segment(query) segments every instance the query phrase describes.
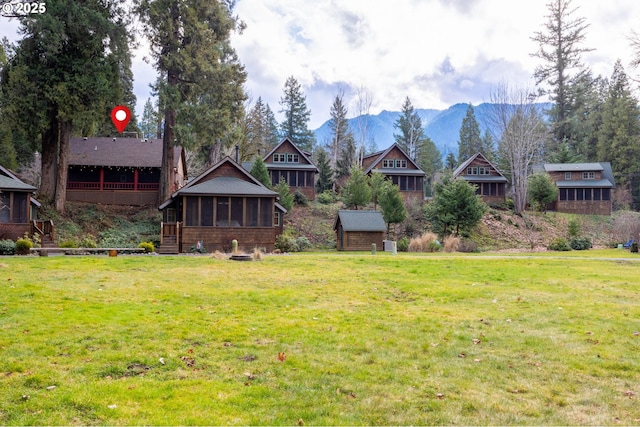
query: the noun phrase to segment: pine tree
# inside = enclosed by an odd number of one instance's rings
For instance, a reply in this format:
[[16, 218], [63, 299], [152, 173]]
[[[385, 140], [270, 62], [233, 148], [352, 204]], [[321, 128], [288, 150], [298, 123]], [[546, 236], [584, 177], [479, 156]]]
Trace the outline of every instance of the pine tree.
[[259, 97], [247, 116], [247, 135], [250, 144], [254, 145], [259, 152], [264, 155], [272, 149], [279, 141], [279, 137], [275, 117], [268, 104], [264, 103], [261, 97]]
[[639, 172], [640, 154], [640, 113], [638, 107], [638, 101], [632, 94], [628, 79], [619, 59], [615, 65], [610, 81], [608, 94], [603, 106], [602, 121], [598, 134], [598, 155], [601, 160], [611, 162], [616, 184], [623, 185], [627, 183], [629, 173]]
[[283, 90], [284, 93], [280, 100], [281, 110], [285, 117], [280, 126], [282, 136], [287, 137], [302, 150], [310, 153], [313, 151], [315, 143], [315, 136], [313, 132], [307, 128], [311, 113], [306, 104], [306, 98], [302, 91], [301, 86], [293, 76], [289, 76], [286, 81]]
[[395, 225], [405, 220], [407, 216], [407, 211], [404, 202], [397, 185], [393, 185], [388, 181], [384, 181], [387, 183], [382, 188], [382, 190], [379, 196], [379, 201], [382, 215], [384, 220], [387, 224], [387, 236], [391, 236], [391, 226], [394, 225], [393, 235], [394, 241], [396, 238]]
[[367, 177], [361, 168], [357, 167], [353, 167], [350, 174], [350, 177], [342, 189], [342, 199], [347, 208], [353, 208], [357, 210], [360, 207], [366, 206], [371, 200], [371, 187], [369, 186]]
[[413, 160], [417, 159], [418, 152], [425, 137], [421, 119], [415, 111], [410, 99], [407, 96], [402, 106], [402, 112], [400, 116], [393, 125], [400, 133], [394, 133], [395, 141]]
[[291, 211], [294, 201], [294, 196], [291, 192], [289, 186], [284, 178], [281, 178], [278, 184], [274, 187], [274, 191], [276, 191], [279, 195], [279, 202], [287, 211]]
[[271, 181], [268, 170], [265, 163], [261, 157], [257, 157], [254, 162], [251, 169], [250, 174], [259, 181], [266, 187], [269, 188], [271, 187]]
[[37, 140], [41, 137], [42, 167], [42, 182], [40, 193], [45, 199], [54, 200], [57, 211], [63, 211], [65, 203], [68, 167], [69, 141], [72, 132], [98, 125], [108, 120], [110, 110], [114, 105], [133, 101], [125, 98], [127, 75], [130, 77], [127, 22], [128, 17], [124, 1], [100, 2], [80, 2], [68, 0], [47, 3], [46, 13], [20, 16], [20, 32], [23, 36], [16, 46], [10, 65], [3, 70], [3, 114], [8, 114], [15, 126], [19, 127], [28, 139]]
[[527, 198], [530, 204], [541, 211], [545, 210], [547, 204], [556, 200], [558, 195], [558, 189], [548, 173], [542, 172], [541, 173], [537, 173], [530, 176], [527, 191]]
[[316, 183], [316, 189], [319, 194], [325, 191], [332, 190], [334, 183], [334, 172], [332, 168], [328, 157], [326, 152], [322, 147], [316, 150], [317, 161], [316, 159], [316, 164], [319, 170], [318, 179]]
[[141, 118], [139, 127], [142, 134], [142, 138], [153, 138], [157, 135], [158, 121], [158, 115], [152, 103], [150, 98], [148, 98], [144, 106], [142, 118]]
[[246, 78], [246, 73], [230, 43], [230, 33], [243, 26], [232, 15], [232, 3], [220, 0], [204, 2], [193, 0], [139, 0], [137, 9], [151, 46], [151, 54], [161, 78], [157, 87], [160, 103], [164, 111], [163, 150], [159, 197], [163, 200], [170, 196], [173, 170], [173, 147], [177, 140], [184, 145], [199, 148], [210, 164], [220, 159], [222, 141], [236, 125], [244, 113], [244, 101], [246, 97], [242, 88]]
[[458, 148], [458, 158], [464, 161], [468, 159], [480, 151], [483, 155], [484, 145], [481, 136], [480, 128], [475, 116], [474, 108], [470, 103], [466, 109], [466, 114], [462, 121], [459, 133]]
[[575, 124], [576, 114], [580, 107], [578, 103], [579, 97], [574, 86], [588, 70], [582, 65], [581, 54], [594, 50], [580, 46], [585, 41], [588, 25], [584, 17], [572, 18], [577, 9], [571, 7], [571, 0], [551, 0], [548, 4], [548, 13], [543, 31], [536, 32], [532, 40], [538, 43], [540, 49], [532, 55], [543, 61], [535, 70], [534, 75], [537, 84], [546, 83], [547, 87], [540, 87], [541, 94], [549, 95], [553, 105], [550, 112], [552, 124], [553, 142], [558, 143], [567, 140], [571, 146], [576, 143], [576, 128]]
[[445, 169], [452, 171], [457, 167], [457, 160], [455, 156], [451, 151], [447, 156], [445, 160]]
[[[332, 163], [335, 167], [337, 164], [341, 154], [345, 154], [350, 157], [352, 156], [351, 150], [345, 150], [346, 146], [353, 145], [355, 152], [355, 143], [353, 135], [349, 127], [347, 116], [347, 109], [343, 102], [343, 94], [341, 91], [335, 98], [331, 106], [329, 126], [332, 134], [332, 138], [330, 144], [330, 152], [332, 156]], [[350, 159], [348, 160], [351, 162], [354, 160]]]

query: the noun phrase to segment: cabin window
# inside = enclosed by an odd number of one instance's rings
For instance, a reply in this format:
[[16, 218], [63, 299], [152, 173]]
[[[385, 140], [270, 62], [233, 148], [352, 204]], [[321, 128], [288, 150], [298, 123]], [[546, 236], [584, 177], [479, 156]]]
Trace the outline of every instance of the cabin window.
[[166, 222], [174, 223], [177, 222], [176, 211], [176, 209], [174, 208], [167, 208], [166, 211]]
[[584, 189], [584, 200], [592, 200], [592, 190], [590, 189]]
[[567, 200], [567, 189], [565, 188], [560, 188], [559, 191], [559, 199], [560, 201], [564, 201]]
[[243, 198], [239, 197], [231, 197], [231, 226], [240, 227], [244, 225], [243, 216]]
[[413, 191], [417, 188], [415, 188], [415, 183], [416, 177], [408, 177], [408, 185], [407, 190], [409, 191]]
[[395, 162], [393, 159], [384, 159], [382, 162], [382, 167], [385, 168], [394, 168]]
[[213, 197], [209, 196], [210, 197], [202, 197], [200, 203], [200, 225], [209, 227], [213, 226], [213, 216], [214, 212]]
[[600, 199], [601, 201], [601, 189], [599, 188], [594, 188], [593, 191], [593, 200], [599, 201]]
[[583, 172], [582, 176], [584, 180], [594, 180], [595, 178], [595, 172], [591, 171], [592, 172]]
[[406, 169], [407, 167], [407, 162], [406, 160], [398, 159], [395, 162], [395, 167], [397, 168], [401, 168]]
[[297, 154], [287, 154], [287, 162], [290, 163], [299, 163], [299, 155]]
[[246, 198], [246, 216], [247, 226], [254, 226], [252, 227], [258, 226], [259, 210], [258, 212], [259, 206], [259, 200], [256, 198]]
[[490, 184], [486, 183], [483, 183], [482, 186], [482, 195], [486, 196], [490, 196]]
[[199, 211], [198, 207], [199, 197], [186, 197], [186, 209], [185, 226], [198, 226], [198, 215]]
[[260, 226], [265, 227], [271, 227], [273, 223], [273, 200], [268, 198], [260, 198], [260, 215], [261, 217]]
[[275, 153], [273, 156], [273, 162], [276, 163], [285, 163], [286, 161], [286, 155], [283, 153]]
[[275, 187], [278, 183], [279, 176], [279, 172], [277, 171], [270, 171], [271, 180], [272, 186], [274, 186]]
[[576, 200], [580, 201], [584, 200], [584, 189], [582, 188], [577, 188], [576, 191]]
[[395, 176], [392, 176], [392, 184], [395, 185], [399, 185], [399, 177], [397, 175], [393, 175]]
[[280, 171], [279, 176], [278, 183], [283, 180], [288, 183], [287, 176], [287, 172], [285, 171]]
[[567, 189], [567, 200], [570, 201], [574, 201], [575, 199], [575, 190], [576, 189], [571, 188]]
[[572, 176], [571, 172], [565, 172], [564, 175], [564, 179], [568, 181], [570, 181], [572, 178]]
[[504, 184], [497, 184], [498, 190], [498, 194], [499, 196], [503, 196], [505, 195], [506, 185]]
[[274, 226], [280, 226], [280, 212], [276, 211], [274, 213]]
[[229, 197], [217, 197], [216, 206], [216, 226], [220, 227], [224, 227], [229, 226]]
[[290, 171], [289, 181], [289, 185], [293, 187], [299, 186], [298, 185], [297, 175], [296, 171]]
[[407, 177], [405, 176], [400, 176], [400, 182], [399, 189], [402, 191], [406, 191], [407, 189]]
[[490, 175], [491, 172], [489, 167], [478, 167], [478, 174], [481, 175]]
[[[298, 186], [301, 187], [306, 186], [305, 179], [305, 172], [303, 171], [298, 171], [297, 174]], [[294, 173], [296, 172], [291, 172]]]
[[314, 187], [315, 182], [314, 179], [315, 179], [314, 172], [306, 172], [306, 186], [309, 187]]
[[610, 189], [606, 188], [603, 188], [602, 191], [602, 200], [608, 201], [609, 199], [610, 201]]
[[478, 168], [476, 167], [468, 167], [467, 170], [467, 175], [477, 175], [478, 173]]
[[10, 208], [11, 208], [9, 195], [7, 194], [1, 194], [0, 192], [0, 223], [9, 223], [10, 219]]

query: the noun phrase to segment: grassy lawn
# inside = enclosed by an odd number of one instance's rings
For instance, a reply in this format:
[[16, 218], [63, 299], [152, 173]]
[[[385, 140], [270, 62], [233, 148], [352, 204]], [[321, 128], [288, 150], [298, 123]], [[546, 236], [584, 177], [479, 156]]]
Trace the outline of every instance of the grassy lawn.
[[290, 256], [270, 256], [259, 262], [234, 262], [203, 256], [160, 257], [154, 256], [0, 257], [0, 425], [185, 425], [238, 424], [289, 425], [436, 424], [623, 425], [640, 424], [640, 263], [625, 250], [570, 252], [570, 258], [512, 256], [491, 258], [475, 256], [310, 253]]

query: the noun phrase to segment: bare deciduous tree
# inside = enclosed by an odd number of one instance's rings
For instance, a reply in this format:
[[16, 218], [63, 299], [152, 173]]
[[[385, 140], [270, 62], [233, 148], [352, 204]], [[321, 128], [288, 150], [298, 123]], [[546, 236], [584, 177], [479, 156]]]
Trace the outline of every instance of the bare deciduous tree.
[[363, 86], [360, 86], [357, 90], [355, 96], [355, 108], [357, 120], [357, 136], [356, 134], [357, 145], [358, 161], [361, 166], [362, 161], [365, 154], [368, 134], [369, 118], [370, 112], [373, 102], [371, 92]]
[[536, 107], [536, 99], [527, 88], [510, 88], [508, 84], [504, 82], [492, 89], [489, 102], [493, 105], [488, 115], [490, 127], [495, 134], [494, 138], [499, 141], [498, 150], [500, 159], [508, 165], [511, 178], [511, 193], [513, 198], [515, 212], [519, 213], [525, 210], [527, 199], [527, 183], [533, 161], [540, 161], [543, 148], [548, 135], [548, 130], [539, 111]]

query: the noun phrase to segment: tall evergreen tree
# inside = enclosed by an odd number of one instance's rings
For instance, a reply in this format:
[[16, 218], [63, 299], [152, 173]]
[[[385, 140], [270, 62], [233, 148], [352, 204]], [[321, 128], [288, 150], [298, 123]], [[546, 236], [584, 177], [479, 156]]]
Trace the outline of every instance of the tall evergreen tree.
[[272, 183], [269, 174], [268, 170], [265, 163], [261, 157], [257, 157], [254, 162], [251, 169], [250, 174], [264, 185], [265, 187], [270, 188]]
[[640, 170], [640, 113], [638, 106], [638, 101], [632, 94], [628, 79], [619, 59], [615, 65], [610, 81], [608, 93], [603, 106], [602, 121], [598, 134], [598, 155], [601, 160], [611, 162], [616, 182], [619, 186], [627, 183], [629, 174]]
[[286, 81], [283, 90], [283, 95], [280, 100], [281, 109], [280, 112], [284, 113], [284, 119], [281, 123], [280, 127], [282, 136], [287, 137], [302, 150], [309, 153], [313, 151], [315, 143], [315, 136], [313, 132], [307, 128], [311, 113], [306, 104], [306, 98], [298, 81], [293, 76], [289, 76]]
[[404, 100], [401, 114], [394, 124], [394, 128], [400, 133], [394, 133], [395, 141], [411, 158], [412, 160], [416, 160], [420, 147], [423, 142], [425, 137], [421, 119], [415, 111], [413, 106], [409, 97]]
[[456, 168], [458, 163], [454, 153], [450, 152], [446, 157], [445, 162], [445, 169], [452, 171]]
[[405, 220], [407, 216], [407, 211], [398, 186], [391, 183], [385, 180], [386, 185], [383, 186], [378, 198], [380, 205], [382, 215], [384, 220], [387, 224], [387, 236], [391, 236], [391, 227], [394, 226], [393, 235], [394, 241], [396, 238], [395, 225]]
[[350, 177], [342, 189], [342, 199], [347, 208], [353, 208], [357, 210], [360, 207], [366, 206], [371, 200], [371, 188], [368, 183], [368, 179], [361, 168], [357, 167], [353, 167], [350, 174]]
[[318, 148], [316, 151], [317, 160], [316, 158], [316, 164], [319, 170], [318, 179], [316, 183], [316, 189], [318, 193], [333, 189], [334, 181], [334, 172], [332, 168], [330, 163], [329, 158], [326, 152], [323, 148]]
[[141, 118], [139, 126], [141, 133], [142, 138], [155, 138], [157, 133], [158, 125], [158, 115], [156, 111], [150, 98], [148, 98], [144, 105], [142, 118]]
[[246, 78], [246, 73], [230, 43], [230, 36], [233, 31], [242, 29], [242, 23], [232, 16], [232, 2], [217, 0], [203, 2], [195, 0], [137, 0], [138, 10], [151, 46], [151, 54], [161, 78], [158, 87], [159, 99], [164, 111], [163, 151], [159, 198], [164, 201], [170, 194], [173, 177], [173, 147], [177, 140], [185, 145], [199, 147], [211, 164], [220, 158], [222, 140], [233, 128], [244, 113], [243, 103], [246, 97], [242, 88]]
[[343, 101], [344, 94], [341, 91], [335, 98], [331, 106], [329, 126], [332, 136], [330, 144], [330, 151], [332, 158], [332, 163], [334, 167], [337, 165], [339, 157], [343, 153], [351, 156], [350, 150], [344, 151], [347, 146], [351, 145], [355, 148], [355, 144], [353, 135], [349, 127], [347, 116], [347, 109]]
[[539, 50], [531, 55], [538, 58], [543, 62], [535, 69], [534, 74], [537, 86], [545, 82], [546, 87], [539, 87], [542, 94], [549, 95], [553, 105], [550, 112], [552, 124], [553, 141], [557, 144], [567, 140], [573, 146], [576, 142], [576, 129], [574, 121], [576, 113], [579, 108], [577, 104], [580, 95], [574, 92], [580, 88], [573, 85], [588, 71], [582, 63], [581, 55], [592, 50], [581, 45], [585, 41], [588, 25], [583, 17], [573, 18], [576, 8], [571, 7], [571, 0], [550, 0], [547, 6], [549, 12], [543, 31], [536, 32], [532, 39], [539, 44]]
[[252, 108], [251, 108], [247, 117], [247, 129], [249, 142], [256, 147], [263, 156], [279, 143], [279, 136], [275, 117], [268, 104], [265, 103], [260, 96]]
[[21, 128], [29, 140], [41, 140], [42, 160], [42, 184], [39, 192], [45, 199], [54, 200], [57, 211], [63, 210], [66, 197], [69, 147], [69, 138], [74, 131], [94, 123], [103, 123], [114, 105], [125, 102], [124, 76], [130, 63], [128, 45], [130, 39], [127, 24], [130, 15], [126, 9], [124, 0], [108, 2], [80, 2], [69, 0], [48, 1], [46, 13], [20, 16], [20, 33], [24, 36], [17, 44], [9, 65], [2, 72], [3, 114], [7, 114], [15, 125]]
[[465, 116], [462, 121], [459, 133], [458, 148], [458, 158], [464, 161], [479, 152], [483, 154], [484, 146], [481, 136], [480, 128], [475, 116], [474, 108], [470, 103], [467, 108]]

